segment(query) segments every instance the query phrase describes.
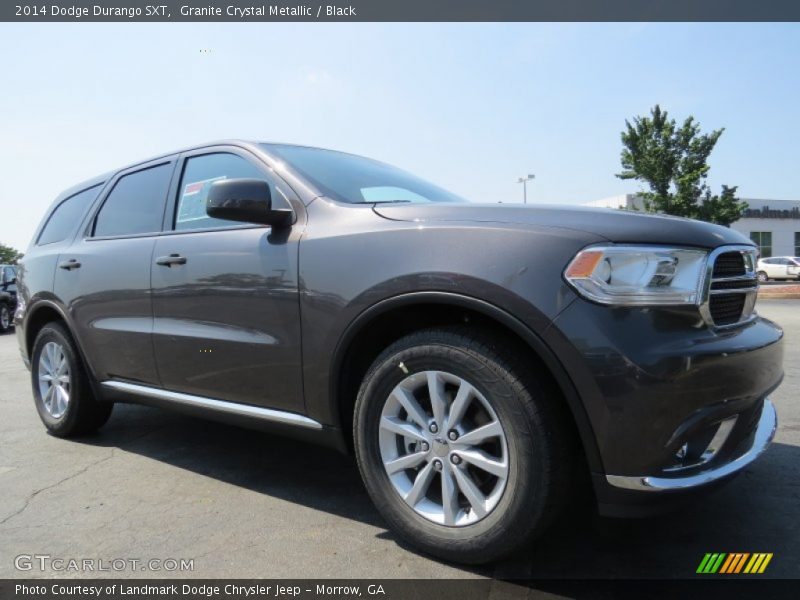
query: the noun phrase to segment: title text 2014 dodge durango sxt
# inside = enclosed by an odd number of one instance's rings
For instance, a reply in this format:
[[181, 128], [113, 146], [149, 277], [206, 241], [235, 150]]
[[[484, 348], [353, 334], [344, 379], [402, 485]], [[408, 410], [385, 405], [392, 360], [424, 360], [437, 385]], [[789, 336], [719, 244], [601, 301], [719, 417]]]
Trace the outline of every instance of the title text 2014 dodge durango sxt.
[[54, 202], [21, 263], [16, 321], [21, 353], [31, 369], [35, 404], [48, 431], [64, 437], [90, 432], [106, 422], [116, 401], [154, 404], [302, 437], [355, 453], [367, 490], [387, 523], [401, 536], [430, 554], [465, 562], [491, 561], [534, 539], [569, 501], [578, 482], [590, 480], [602, 514], [640, 514], [725, 480], [752, 462], [771, 443], [777, 416], [768, 395], [782, 380], [782, 330], [756, 313], [756, 248], [734, 230], [695, 221], [610, 210], [473, 204], [387, 164], [344, 153], [300, 146], [230, 141], [189, 149], [109, 173], [66, 191]]

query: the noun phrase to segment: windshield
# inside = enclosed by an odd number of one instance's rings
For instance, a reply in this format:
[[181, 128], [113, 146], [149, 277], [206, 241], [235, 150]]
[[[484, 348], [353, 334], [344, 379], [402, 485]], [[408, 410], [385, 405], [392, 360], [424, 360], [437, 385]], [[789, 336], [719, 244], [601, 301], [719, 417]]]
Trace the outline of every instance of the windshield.
[[309, 147], [278, 144], [261, 144], [265, 150], [285, 162], [301, 176], [330, 198], [347, 203], [446, 202], [465, 202], [466, 200], [398, 168], [370, 159], [345, 153]]

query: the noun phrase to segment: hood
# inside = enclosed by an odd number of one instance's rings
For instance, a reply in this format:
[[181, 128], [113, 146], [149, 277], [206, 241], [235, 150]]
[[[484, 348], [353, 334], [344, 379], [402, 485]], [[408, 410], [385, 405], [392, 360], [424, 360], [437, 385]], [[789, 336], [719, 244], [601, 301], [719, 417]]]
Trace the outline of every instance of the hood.
[[641, 213], [616, 209], [550, 205], [526, 205], [492, 204], [410, 203], [406, 204], [378, 204], [373, 208], [377, 214], [391, 220], [423, 222], [461, 222], [504, 223], [576, 230], [599, 236], [616, 243], [649, 243], [712, 248], [727, 244], [753, 244], [746, 237], [729, 228], [690, 219]]

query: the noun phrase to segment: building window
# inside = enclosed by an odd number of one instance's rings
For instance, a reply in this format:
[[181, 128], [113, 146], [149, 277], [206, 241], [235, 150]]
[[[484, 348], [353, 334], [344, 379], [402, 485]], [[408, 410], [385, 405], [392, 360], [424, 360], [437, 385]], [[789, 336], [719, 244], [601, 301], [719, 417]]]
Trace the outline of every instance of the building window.
[[760, 258], [767, 258], [772, 256], [772, 232], [750, 232], [750, 239], [758, 246]]

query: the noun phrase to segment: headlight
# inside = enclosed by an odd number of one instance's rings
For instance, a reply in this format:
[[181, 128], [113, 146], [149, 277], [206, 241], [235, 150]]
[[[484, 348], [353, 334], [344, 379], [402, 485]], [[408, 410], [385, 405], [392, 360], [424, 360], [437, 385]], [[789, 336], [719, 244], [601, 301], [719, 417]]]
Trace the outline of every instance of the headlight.
[[707, 257], [707, 252], [699, 250], [641, 246], [592, 246], [578, 253], [566, 269], [564, 275], [567, 281], [584, 297], [602, 304], [628, 306], [698, 304]]

